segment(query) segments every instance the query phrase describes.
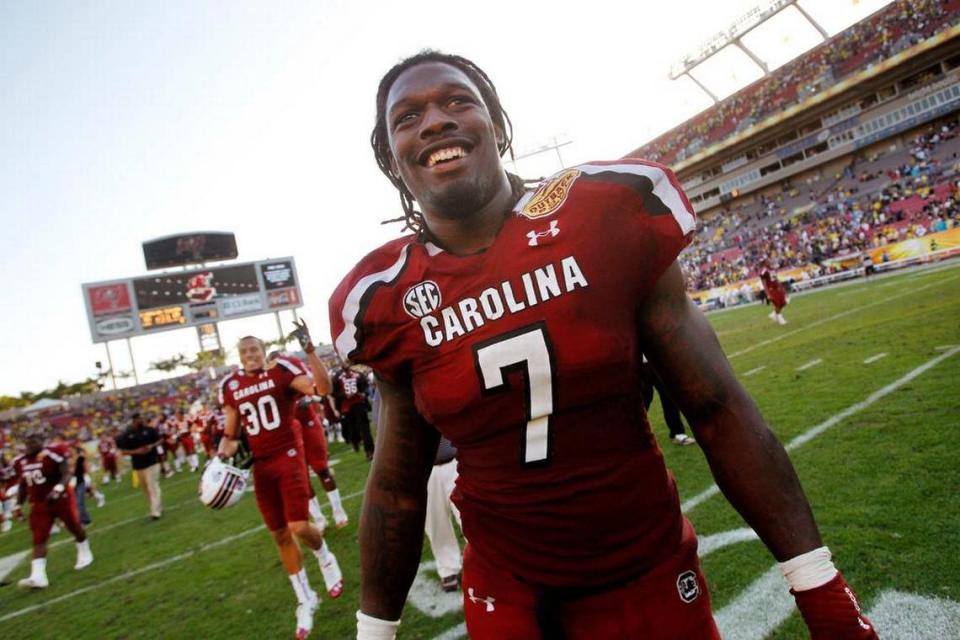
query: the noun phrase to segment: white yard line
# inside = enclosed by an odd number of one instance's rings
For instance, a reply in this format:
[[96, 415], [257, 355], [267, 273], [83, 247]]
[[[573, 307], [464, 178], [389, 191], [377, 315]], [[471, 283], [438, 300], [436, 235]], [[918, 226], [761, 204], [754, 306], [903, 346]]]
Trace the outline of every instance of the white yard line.
[[872, 364], [872, 363], [880, 360], [889, 354], [885, 352], [877, 354], [864, 359], [863, 363], [866, 364]]
[[[960, 346], [951, 349], [919, 366], [898, 379], [875, 392], [862, 401], [854, 404], [801, 434], [790, 441], [785, 447], [788, 452], [797, 448], [815, 438], [825, 431], [853, 415], [860, 412], [937, 365], [960, 352]], [[714, 484], [682, 503], [681, 508], [685, 514], [703, 502], [719, 493], [718, 485]]]
[[743, 374], [744, 377], [748, 377], [754, 375], [758, 373], [766, 368], [766, 365], [762, 365], [747, 372]]
[[940, 345], [933, 348], [937, 351], [945, 351], [953, 348], [959, 346], [957, 345]]
[[727, 355], [728, 360], [753, 351], [761, 347], [772, 344], [806, 330], [828, 323], [840, 318], [860, 312], [865, 309], [875, 306], [887, 304], [892, 301], [947, 282], [958, 279], [959, 275], [917, 287], [896, 295], [869, 303], [853, 305], [850, 309], [807, 324], [796, 329], [791, 330]]
[[[193, 550], [173, 556], [101, 581], [97, 583], [4, 615], [0, 618], [1, 622], [24, 615], [48, 606], [101, 588], [108, 585], [127, 580], [141, 574], [166, 567], [203, 552], [217, 548], [261, 530], [265, 530], [265, 526], [262, 524], [211, 543], [204, 544]], [[342, 497], [342, 502], [363, 495], [363, 490]], [[329, 505], [322, 505], [322, 509], [329, 509]]]
[[796, 371], [803, 371], [818, 365], [822, 363], [822, 359], [817, 358], [806, 363], [796, 368]]

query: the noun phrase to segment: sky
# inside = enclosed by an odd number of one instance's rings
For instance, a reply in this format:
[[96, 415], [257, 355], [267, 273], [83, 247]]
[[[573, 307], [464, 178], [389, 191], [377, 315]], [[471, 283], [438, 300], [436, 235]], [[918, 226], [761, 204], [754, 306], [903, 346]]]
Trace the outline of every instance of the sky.
[[[0, 277], [0, 362], [0, 396], [36, 391], [96, 374], [95, 361], [108, 362], [104, 345], [91, 343], [80, 283], [145, 275], [141, 242], [168, 234], [209, 230], [235, 232], [241, 261], [292, 255], [296, 259], [305, 305], [300, 311], [318, 341], [330, 343], [326, 301], [342, 277], [364, 254], [401, 233], [400, 226], [379, 224], [401, 214], [397, 194], [378, 170], [369, 146], [378, 80], [398, 60], [431, 47], [472, 58], [493, 80], [514, 124], [514, 149], [521, 159], [507, 168], [530, 179], [575, 163], [619, 157], [709, 106], [711, 100], [688, 79], [668, 80], [669, 67], [762, 0], [673, 0], [667, 3], [597, 0], [587, 3], [561, 1], [413, 2], [325, 1], [4, 1], [0, 6], [0, 171]], [[160, 378], [149, 363], [180, 353], [193, 355], [198, 347], [194, 328], [134, 338], [132, 359], [122, 340], [110, 344], [115, 371], [130, 371], [135, 363], [141, 382]], [[819, 35], [791, 8], [744, 40], [774, 68], [819, 42]], [[761, 70], [730, 48], [693, 73], [721, 98], [761, 76]], [[884, 6], [886, 0], [800, 0], [831, 35]], [[279, 332], [270, 315], [219, 324], [226, 347], [250, 332], [272, 340]], [[557, 151], [532, 153], [556, 141], [567, 143]], [[281, 317], [287, 332], [293, 316]]]

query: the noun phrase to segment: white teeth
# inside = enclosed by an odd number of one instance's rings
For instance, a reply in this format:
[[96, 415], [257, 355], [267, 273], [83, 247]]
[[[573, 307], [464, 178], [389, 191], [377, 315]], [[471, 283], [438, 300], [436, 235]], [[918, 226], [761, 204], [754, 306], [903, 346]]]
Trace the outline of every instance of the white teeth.
[[443, 148], [432, 153], [429, 157], [426, 164], [428, 168], [435, 166], [437, 163], [453, 159], [465, 157], [467, 155], [465, 150], [461, 147], [457, 147]]

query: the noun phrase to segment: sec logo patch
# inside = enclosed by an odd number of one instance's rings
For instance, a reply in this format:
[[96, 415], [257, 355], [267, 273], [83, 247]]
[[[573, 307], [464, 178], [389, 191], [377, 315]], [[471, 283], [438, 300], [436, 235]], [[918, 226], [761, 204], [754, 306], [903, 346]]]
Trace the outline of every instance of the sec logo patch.
[[424, 281], [409, 288], [403, 297], [403, 306], [406, 313], [412, 317], [419, 319], [440, 308], [442, 297], [438, 285], [432, 281]]
[[239, 386], [239, 382], [236, 380], [231, 380], [228, 385], [229, 389], [233, 391], [234, 390], [236, 390]]
[[518, 213], [529, 219], [538, 219], [554, 213], [565, 201], [575, 180], [582, 174], [578, 169], [569, 169], [553, 177], [539, 188]]

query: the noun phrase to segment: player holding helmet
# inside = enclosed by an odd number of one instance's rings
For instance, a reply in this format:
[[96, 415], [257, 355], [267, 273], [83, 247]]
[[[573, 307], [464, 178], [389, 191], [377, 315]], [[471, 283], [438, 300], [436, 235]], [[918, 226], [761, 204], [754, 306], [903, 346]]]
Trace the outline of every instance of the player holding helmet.
[[320, 529], [308, 521], [309, 490], [302, 442], [293, 424], [294, 401], [297, 396], [329, 392], [330, 381], [323, 367], [313, 367], [314, 379], [301, 365], [283, 357], [277, 358], [275, 366], [266, 368], [264, 343], [256, 337], [248, 336], [239, 340], [238, 347], [242, 368], [224, 378], [220, 384], [220, 399], [225, 415], [225, 430], [217, 455], [223, 460], [235, 455], [242, 428], [253, 455], [253, 474], [257, 504], [276, 544], [298, 601], [296, 638], [305, 638], [310, 633], [318, 600], [308, 581], [297, 540], [303, 542], [315, 555], [320, 565], [329, 596], [334, 599], [342, 593], [342, 576], [335, 557], [328, 549]]
[[517, 638], [717, 639], [693, 527], [682, 515], [676, 489], [647, 423], [637, 372], [642, 350], [691, 424], [721, 490], [779, 560], [814, 639], [864, 639], [877, 637], [829, 557], [789, 458], [734, 375], [708, 322], [687, 297], [676, 257], [695, 231], [694, 214], [673, 173], [662, 165], [638, 160], [596, 162], [570, 168], [529, 189], [522, 179], [505, 173], [500, 156], [510, 149], [511, 126], [487, 74], [464, 58], [427, 51], [395, 65], [380, 82], [372, 143], [379, 166], [400, 192], [407, 223], [417, 234], [392, 241], [364, 258], [335, 291], [330, 302], [332, 334], [340, 357], [371, 366], [381, 391], [377, 447], [366, 489], [360, 527], [362, 584], [358, 638], [392, 638], [420, 559], [427, 483], [441, 431], [458, 449], [459, 480], [454, 494], [467, 540], [462, 583], [467, 631], [474, 640]]

